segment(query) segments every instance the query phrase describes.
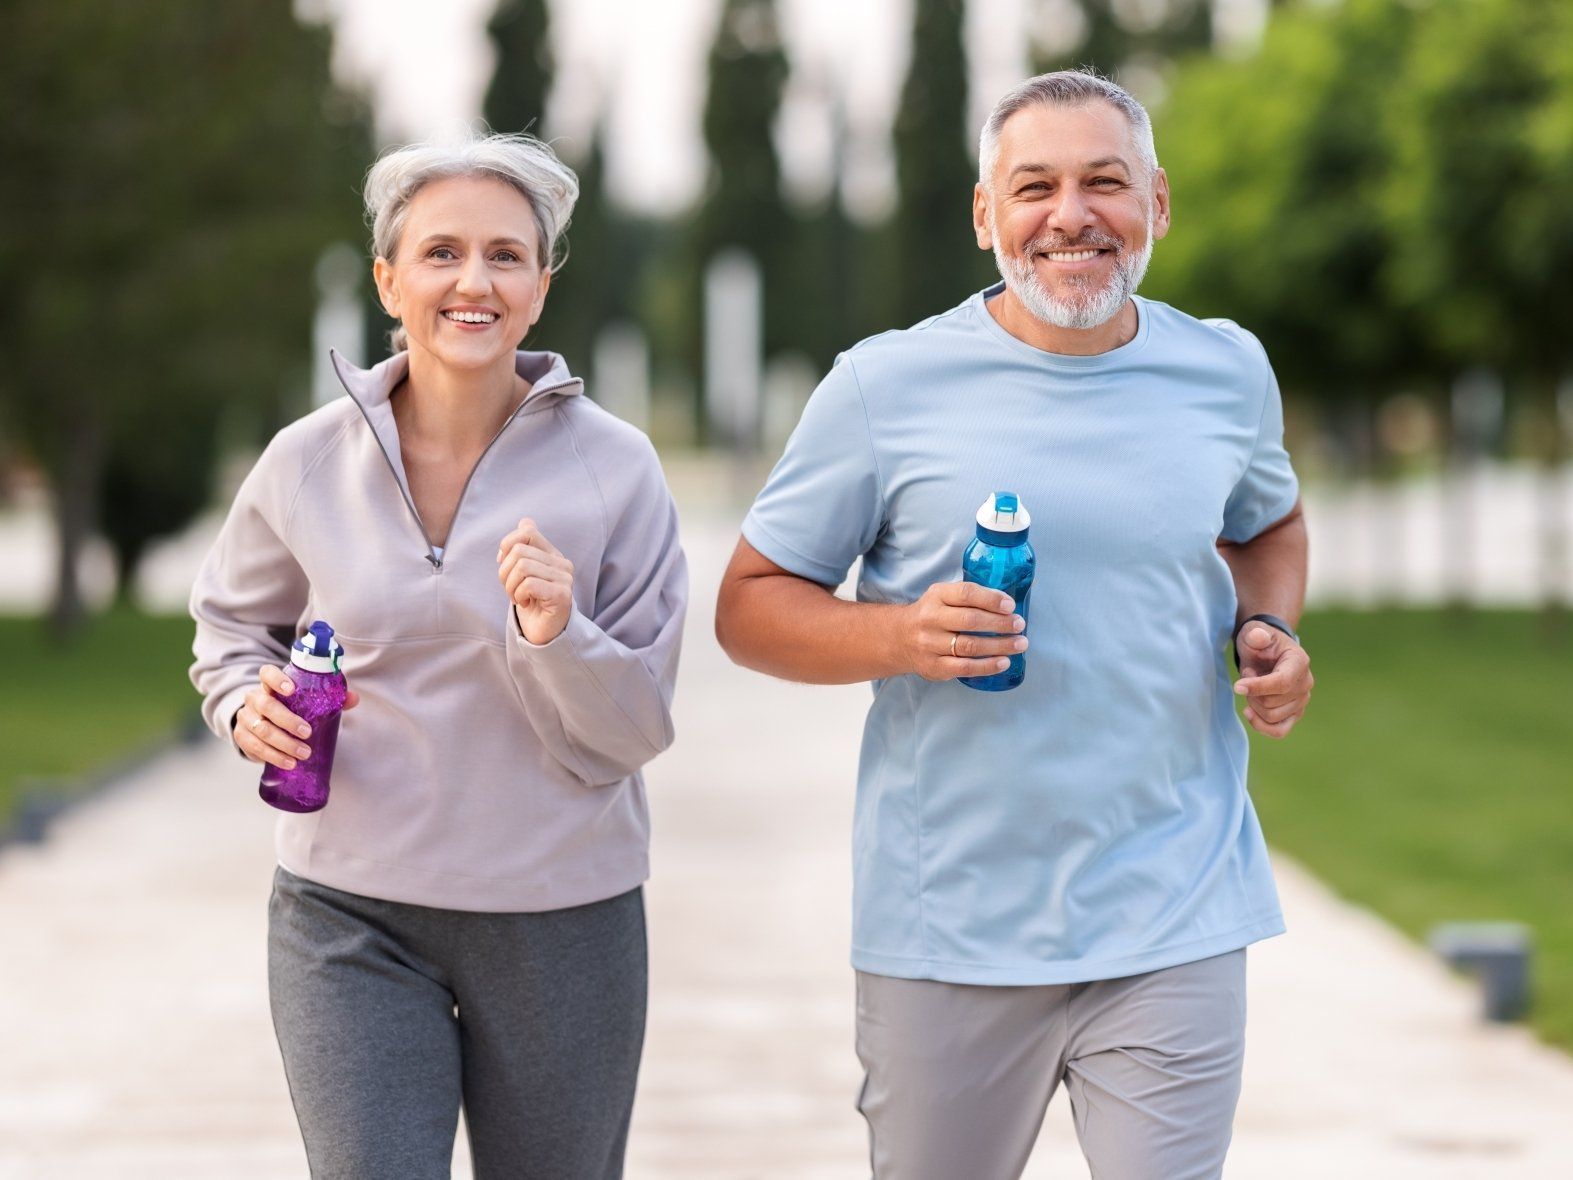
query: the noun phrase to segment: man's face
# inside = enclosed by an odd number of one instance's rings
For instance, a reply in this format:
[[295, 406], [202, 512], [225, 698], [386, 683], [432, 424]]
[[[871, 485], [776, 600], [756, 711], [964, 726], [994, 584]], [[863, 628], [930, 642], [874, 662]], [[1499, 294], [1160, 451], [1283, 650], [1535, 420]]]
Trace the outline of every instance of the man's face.
[[1036, 318], [1060, 328], [1091, 329], [1109, 321], [1122, 309], [1145, 273], [1154, 241], [1166, 235], [1169, 224], [1168, 188], [1162, 169], [1151, 177], [1138, 157], [1133, 130], [1125, 116], [1108, 102], [1094, 101], [1078, 107], [1029, 106], [1013, 114], [1001, 129], [998, 158], [988, 184], [977, 185], [973, 217], [979, 248], [991, 248], [1007, 287]]

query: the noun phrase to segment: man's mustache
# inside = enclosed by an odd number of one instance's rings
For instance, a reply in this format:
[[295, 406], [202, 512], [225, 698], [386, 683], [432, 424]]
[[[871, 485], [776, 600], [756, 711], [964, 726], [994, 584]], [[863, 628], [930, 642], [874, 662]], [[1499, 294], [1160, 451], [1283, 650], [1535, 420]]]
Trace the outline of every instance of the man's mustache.
[[1073, 239], [1055, 235], [1045, 235], [1029, 240], [1023, 251], [1032, 254], [1055, 251], [1070, 251], [1092, 248], [1108, 248], [1120, 253], [1124, 252], [1124, 240], [1101, 231], [1090, 230]]

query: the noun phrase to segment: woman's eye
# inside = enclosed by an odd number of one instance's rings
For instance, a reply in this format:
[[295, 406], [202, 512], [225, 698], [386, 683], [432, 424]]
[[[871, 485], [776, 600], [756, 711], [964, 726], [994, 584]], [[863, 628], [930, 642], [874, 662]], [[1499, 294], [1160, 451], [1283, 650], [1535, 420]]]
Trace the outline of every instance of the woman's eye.
[[499, 252], [494, 256], [497, 261], [510, 263], [520, 261], [520, 257], [511, 251], [504, 250]]
[[428, 256], [435, 259], [442, 260], [450, 260], [456, 257], [455, 253], [449, 248], [444, 246], [440, 246], [431, 250]]

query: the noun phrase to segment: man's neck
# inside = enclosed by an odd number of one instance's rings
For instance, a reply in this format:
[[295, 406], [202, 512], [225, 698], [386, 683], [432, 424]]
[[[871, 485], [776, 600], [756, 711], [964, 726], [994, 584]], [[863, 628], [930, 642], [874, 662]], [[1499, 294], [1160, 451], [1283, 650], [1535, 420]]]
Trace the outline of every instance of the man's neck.
[[985, 301], [989, 312], [1005, 331], [1027, 344], [1046, 352], [1067, 355], [1096, 355], [1110, 351], [1131, 341], [1136, 335], [1140, 319], [1134, 301], [1128, 299], [1118, 313], [1105, 323], [1089, 329], [1062, 328], [1045, 322], [1032, 315], [1007, 286], [997, 295]]

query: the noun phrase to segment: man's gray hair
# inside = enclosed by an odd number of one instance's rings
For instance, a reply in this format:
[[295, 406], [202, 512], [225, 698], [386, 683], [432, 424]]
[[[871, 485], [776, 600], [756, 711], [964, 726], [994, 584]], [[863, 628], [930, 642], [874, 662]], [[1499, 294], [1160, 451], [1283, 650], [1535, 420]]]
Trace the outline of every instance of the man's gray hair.
[[[577, 176], [543, 141], [526, 134], [474, 134], [458, 143], [433, 141], [393, 148], [382, 155], [367, 173], [363, 191], [366, 214], [372, 230], [373, 254], [393, 262], [412, 199], [426, 184], [457, 177], [485, 177], [502, 181], [517, 189], [530, 205], [537, 232], [538, 265], [554, 273], [567, 261], [563, 241], [579, 191]], [[395, 352], [408, 345], [402, 325], [390, 335]]]
[[987, 188], [998, 160], [1000, 134], [1005, 123], [1016, 113], [1030, 106], [1080, 107], [1095, 101], [1108, 102], [1123, 114], [1131, 126], [1139, 159], [1149, 178], [1156, 173], [1158, 166], [1151, 121], [1147, 111], [1129, 92], [1113, 82], [1084, 70], [1063, 70], [1039, 75], [1019, 84], [999, 101], [984, 124], [979, 140], [979, 179]]

